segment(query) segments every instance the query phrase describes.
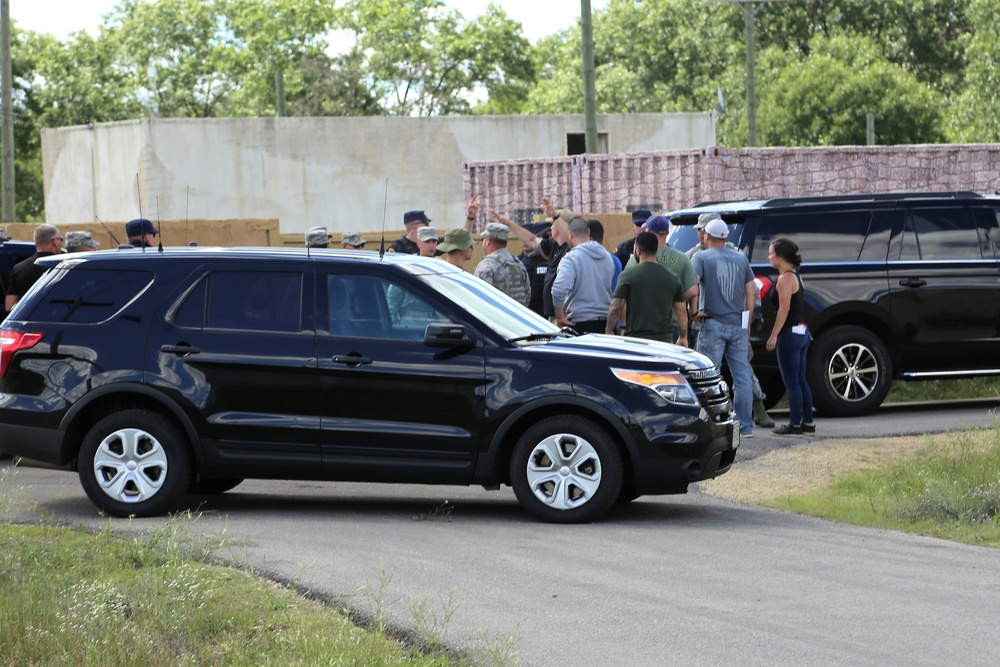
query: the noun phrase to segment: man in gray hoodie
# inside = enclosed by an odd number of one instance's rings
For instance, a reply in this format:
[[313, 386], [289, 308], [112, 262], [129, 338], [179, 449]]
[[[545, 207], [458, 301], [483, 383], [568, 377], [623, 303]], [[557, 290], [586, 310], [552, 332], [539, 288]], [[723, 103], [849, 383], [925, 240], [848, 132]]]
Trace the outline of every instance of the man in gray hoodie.
[[575, 217], [568, 224], [570, 249], [562, 259], [552, 290], [556, 321], [557, 325], [571, 327], [580, 333], [604, 333], [611, 299], [611, 283], [614, 271], [614, 265], [610, 254], [602, 245], [590, 239], [588, 224], [583, 218]]

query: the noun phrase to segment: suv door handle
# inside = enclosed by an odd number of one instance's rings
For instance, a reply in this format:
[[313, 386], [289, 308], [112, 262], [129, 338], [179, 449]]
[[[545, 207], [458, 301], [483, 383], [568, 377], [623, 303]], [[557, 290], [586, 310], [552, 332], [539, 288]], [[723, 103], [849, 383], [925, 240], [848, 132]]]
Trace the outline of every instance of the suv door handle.
[[179, 354], [183, 355], [196, 354], [201, 352], [200, 348], [195, 347], [188, 345], [164, 345], [160, 347], [161, 352]]
[[372, 358], [360, 355], [337, 355], [332, 357], [333, 363], [343, 364], [351, 366], [356, 366], [365, 365], [373, 363], [373, 359]]
[[919, 287], [927, 285], [927, 280], [913, 278], [914, 279], [904, 279], [899, 281], [899, 285], [907, 287]]

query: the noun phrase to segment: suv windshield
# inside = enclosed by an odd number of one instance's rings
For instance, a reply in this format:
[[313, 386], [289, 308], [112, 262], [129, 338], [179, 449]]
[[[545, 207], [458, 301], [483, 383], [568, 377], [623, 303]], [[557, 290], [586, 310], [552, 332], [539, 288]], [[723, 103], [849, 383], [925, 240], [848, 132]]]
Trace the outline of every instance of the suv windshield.
[[426, 275], [421, 278], [455, 303], [460, 305], [470, 314], [508, 340], [538, 333], [557, 333], [561, 330], [547, 320], [476, 277], [466, 273], [450, 273], [444, 274]]

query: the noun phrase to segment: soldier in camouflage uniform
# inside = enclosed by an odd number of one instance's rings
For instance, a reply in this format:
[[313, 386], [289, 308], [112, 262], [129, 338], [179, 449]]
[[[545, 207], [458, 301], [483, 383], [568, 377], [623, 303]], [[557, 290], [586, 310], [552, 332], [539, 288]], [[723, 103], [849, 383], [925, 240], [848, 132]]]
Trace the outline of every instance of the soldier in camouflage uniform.
[[531, 297], [531, 288], [527, 272], [522, 262], [512, 255], [506, 248], [510, 229], [501, 223], [489, 223], [483, 234], [483, 245], [486, 255], [476, 268], [475, 275], [527, 307]]

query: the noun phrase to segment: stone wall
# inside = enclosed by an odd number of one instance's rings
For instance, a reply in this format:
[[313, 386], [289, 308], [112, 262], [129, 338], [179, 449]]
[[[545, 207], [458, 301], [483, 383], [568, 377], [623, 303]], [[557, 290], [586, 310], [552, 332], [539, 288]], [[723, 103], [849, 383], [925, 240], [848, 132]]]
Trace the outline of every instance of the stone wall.
[[686, 149], [660, 152], [577, 156], [561, 158], [465, 163], [464, 183], [467, 196], [478, 192], [482, 204], [523, 222], [538, 214], [542, 196], [550, 197], [554, 205], [578, 211], [622, 212], [642, 207], [661, 212], [688, 207], [703, 201], [902, 191], [917, 192], [965, 190], [986, 194], [1000, 190], [1000, 144], [974, 145], [858, 146], [842, 147], [733, 149], [718, 148]]

